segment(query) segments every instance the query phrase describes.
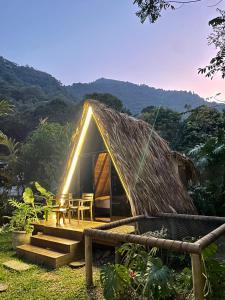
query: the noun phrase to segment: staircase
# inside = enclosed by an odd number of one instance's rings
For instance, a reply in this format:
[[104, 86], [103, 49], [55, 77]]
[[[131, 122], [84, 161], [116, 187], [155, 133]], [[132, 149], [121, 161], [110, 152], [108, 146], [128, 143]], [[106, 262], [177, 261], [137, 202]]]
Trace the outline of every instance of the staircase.
[[[25, 244], [17, 247], [17, 253], [28, 261], [37, 264], [45, 265], [52, 268], [56, 268], [67, 264], [75, 260], [83, 258], [84, 253], [82, 237], [80, 235], [76, 236], [72, 235], [71, 239], [65, 238], [65, 232], [62, 238], [62, 232], [55, 229], [53, 230], [46, 228], [46, 230], [31, 237], [30, 244]], [[76, 237], [78, 239], [73, 239]]]

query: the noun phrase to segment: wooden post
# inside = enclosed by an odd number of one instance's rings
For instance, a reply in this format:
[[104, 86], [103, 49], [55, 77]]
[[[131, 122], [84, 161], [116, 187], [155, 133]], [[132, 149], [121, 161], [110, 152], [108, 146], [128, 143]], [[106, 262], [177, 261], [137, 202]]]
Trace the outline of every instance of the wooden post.
[[87, 286], [89, 286], [93, 285], [93, 280], [92, 263], [92, 237], [85, 235], [85, 262], [86, 278], [86, 282]]
[[197, 300], [204, 300], [204, 285], [203, 270], [201, 256], [201, 254], [191, 254], [192, 270], [193, 289], [194, 295], [194, 299]]

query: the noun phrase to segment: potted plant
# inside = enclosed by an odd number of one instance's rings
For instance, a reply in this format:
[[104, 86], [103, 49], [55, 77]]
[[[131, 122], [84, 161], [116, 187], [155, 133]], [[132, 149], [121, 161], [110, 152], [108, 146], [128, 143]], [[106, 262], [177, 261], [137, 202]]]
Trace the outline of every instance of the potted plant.
[[10, 216], [10, 225], [9, 227], [12, 232], [12, 244], [14, 249], [18, 246], [24, 244], [29, 243], [30, 239], [33, 229], [32, 223], [36, 221], [38, 221], [38, 213], [42, 211], [42, 209], [40, 206], [36, 206], [35, 204], [33, 192], [28, 186], [23, 193], [22, 202], [20, 202], [15, 199], [11, 199], [10, 198], [9, 203], [14, 209], [12, 216], [11, 218]]

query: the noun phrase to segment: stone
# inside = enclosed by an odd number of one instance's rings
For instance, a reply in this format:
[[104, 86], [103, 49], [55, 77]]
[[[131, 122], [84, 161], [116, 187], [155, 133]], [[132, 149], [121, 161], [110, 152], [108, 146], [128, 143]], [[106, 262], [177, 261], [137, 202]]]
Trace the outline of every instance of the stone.
[[6, 291], [8, 289], [8, 285], [4, 283], [0, 283], [0, 293]]
[[19, 271], [25, 271], [31, 269], [33, 266], [29, 264], [16, 260], [11, 260], [6, 262], [5, 263], [4, 261], [3, 266], [11, 270], [17, 271], [21, 272]]
[[81, 260], [77, 261], [75, 261], [70, 263], [69, 266], [73, 268], [80, 268], [84, 266], [85, 266], [85, 261]]

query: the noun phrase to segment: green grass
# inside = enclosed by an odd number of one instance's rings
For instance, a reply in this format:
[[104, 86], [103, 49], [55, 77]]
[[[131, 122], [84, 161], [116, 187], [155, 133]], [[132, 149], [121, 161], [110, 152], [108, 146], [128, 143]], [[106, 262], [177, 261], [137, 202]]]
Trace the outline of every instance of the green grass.
[[19, 259], [16, 255], [11, 246], [11, 238], [10, 234], [0, 234], [0, 283], [6, 283], [10, 286], [7, 291], [0, 294], [0, 300], [14, 300], [12, 299], [21, 300], [55, 300], [53, 299], [68, 300], [82, 299], [98, 300], [103, 299], [100, 286], [99, 277], [99, 269], [94, 269], [94, 280], [96, 287], [89, 291], [86, 289], [85, 282], [85, 268], [76, 269], [72, 269], [68, 266], [62, 267], [56, 270], [49, 270], [35, 265], [30, 270], [21, 272], [11, 271], [5, 268], [2, 263], [11, 259]]

